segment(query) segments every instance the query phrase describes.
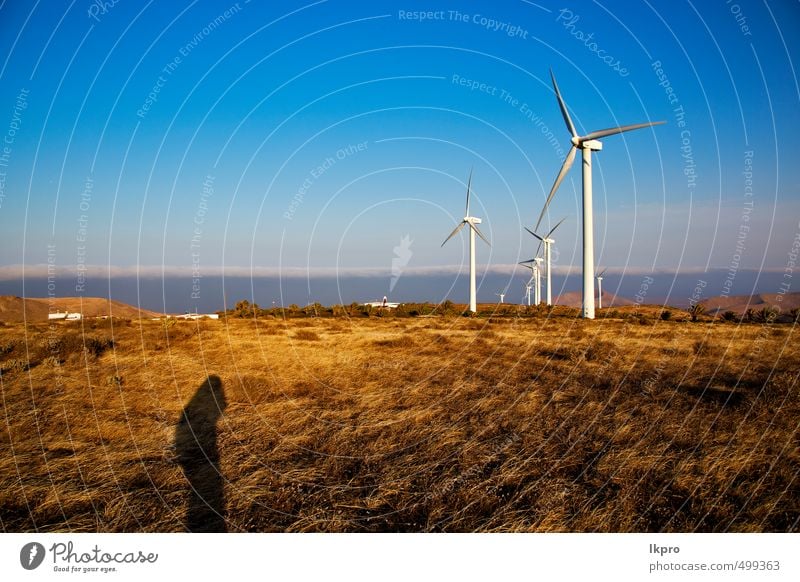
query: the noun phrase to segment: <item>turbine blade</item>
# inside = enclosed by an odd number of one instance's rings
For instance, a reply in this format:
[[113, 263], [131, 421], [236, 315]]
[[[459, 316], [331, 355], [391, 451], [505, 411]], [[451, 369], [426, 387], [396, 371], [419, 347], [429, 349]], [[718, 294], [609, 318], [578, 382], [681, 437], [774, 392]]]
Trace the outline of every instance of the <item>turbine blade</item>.
[[481, 238], [490, 246], [491, 246], [491, 244], [488, 240], [481, 232], [477, 227], [477, 226], [471, 223], [469, 223], [471, 228], [475, 231], [476, 234]]
[[566, 219], [566, 217], [565, 216], [562, 220], [557, 223], [548, 233], [546, 238], [550, 238], [550, 237], [553, 233]]
[[657, 122], [651, 122], [615, 127], [592, 132], [586, 135], [581, 137], [581, 142], [589, 140], [597, 139], [625, 132], [657, 125], [664, 124], [664, 121], [659, 121]]
[[602, 270], [598, 276], [600, 278], [602, 278], [604, 274], [607, 270], [607, 266], [606, 268]]
[[575, 129], [574, 125], [569, 115], [564, 101], [561, 95], [552, 70], [551, 68], [550, 72], [552, 81], [555, 91], [561, 112], [565, 122], [568, 130], [573, 137], [577, 137], [577, 133]]
[[467, 189], [465, 217], [471, 216], [469, 214], [470, 193], [471, 189], [471, 186], [472, 168], [469, 175]]
[[525, 230], [538, 239], [538, 240], [543, 241], [543, 238], [531, 230], [526, 227], [524, 227]]
[[540, 224], [546, 213], [548, 207], [562, 181], [574, 162], [577, 150], [576, 146], [573, 145], [570, 149], [562, 167], [553, 185], [535, 226], [534, 230], [538, 230]]
[[441, 246], [443, 247], [445, 243], [458, 233], [467, 223], [463, 220], [451, 233], [445, 240], [442, 244]]

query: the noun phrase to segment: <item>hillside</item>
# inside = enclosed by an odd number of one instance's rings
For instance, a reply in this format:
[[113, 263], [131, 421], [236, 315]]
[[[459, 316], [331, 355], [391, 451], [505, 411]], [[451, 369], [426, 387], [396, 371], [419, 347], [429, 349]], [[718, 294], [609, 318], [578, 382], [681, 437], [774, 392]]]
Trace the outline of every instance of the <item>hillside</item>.
[[[564, 293], [558, 296], [554, 297], [554, 304], [570, 307], [579, 308], [582, 306], [582, 291]], [[632, 300], [603, 291], [602, 296], [602, 307], [617, 307], [631, 305], [635, 304]]]
[[148, 310], [142, 309], [117, 301], [105, 298], [70, 297], [66, 298], [22, 298], [14, 296], [0, 296], [0, 322], [13, 323], [27, 321], [31, 323], [44, 322], [48, 321], [48, 313], [69, 311], [82, 313], [84, 317], [92, 317], [111, 316], [126, 319], [133, 319], [157, 317], [161, 314]]
[[756, 294], [752, 296], [740, 295], [742, 296], [717, 296], [709, 298], [701, 302], [706, 309], [706, 312], [712, 315], [718, 312], [731, 311], [741, 315], [748, 309], [752, 309], [757, 311], [765, 307], [775, 306], [780, 308], [782, 313], [788, 312], [793, 309], [800, 307], [800, 292], [794, 292], [781, 295], [777, 294]]

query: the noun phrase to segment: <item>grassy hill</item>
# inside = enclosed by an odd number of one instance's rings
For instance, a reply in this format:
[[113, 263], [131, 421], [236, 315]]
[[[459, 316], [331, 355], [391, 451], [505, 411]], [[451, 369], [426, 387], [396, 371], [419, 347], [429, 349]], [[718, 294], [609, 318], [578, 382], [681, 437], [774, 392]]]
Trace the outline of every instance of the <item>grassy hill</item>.
[[694, 323], [641, 318], [587, 321], [564, 317], [470, 319], [461, 317], [275, 319], [128, 323], [86, 322], [60, 325], [0, 326], [0, 371], [5, 429], [0, 437], [0, 523], [5, 531], [650, 531], [798, 531], [800, 444], [797, 420], [800, 416], [798, 330], [791, 324]]
[[86, 317], [92, 317], [111, 316], [121, 318], [132, 319], [158, 317], [159, 313], [135, 307], [118, 301], [105, 298], [72, 297], [68, 298], [22, 298], [15, 296], [0, 296], [0, 322], [10, 323], [17, 322], [48, 322], [48, 312], [66, 312], [82, 313]]

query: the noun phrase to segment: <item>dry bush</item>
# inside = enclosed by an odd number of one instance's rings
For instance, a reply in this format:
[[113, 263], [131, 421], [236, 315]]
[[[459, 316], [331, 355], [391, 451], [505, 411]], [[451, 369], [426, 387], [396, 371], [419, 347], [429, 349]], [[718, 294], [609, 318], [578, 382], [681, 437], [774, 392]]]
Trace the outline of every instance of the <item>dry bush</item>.
[[293, 334], [292, 338], [297, 340], [306, 341], [318, 341], [322, 338], [316, 332], [305, 329], [300, 329]]
[[395, 349], [396, 348], [411, 348], [417, 345], [415, 340], [410, 335], [403, 335], [403, 336], [387, 339], [376, 340], [373, 342], [375, 346], [385, 348]]

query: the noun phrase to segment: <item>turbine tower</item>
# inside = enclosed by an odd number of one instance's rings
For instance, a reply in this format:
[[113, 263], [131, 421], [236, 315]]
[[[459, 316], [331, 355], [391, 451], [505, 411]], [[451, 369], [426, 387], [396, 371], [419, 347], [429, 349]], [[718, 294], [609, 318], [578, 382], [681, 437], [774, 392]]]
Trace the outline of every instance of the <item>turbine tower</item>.
[[[566, 217], [559, 221], [546, 235], [542, 236], [531, 230], [526, 227], [524, 229], [540, 241], [540, 248], [543, 244], [545, 257], [544, 260], [546, 264], [546, 303], [548, 306], [552, 305], [551, 267], [551, 246], [555, 241], [550, 237], [554, 232], [563, 222], [566, 218]], [[538, 256], [538, 248], [536, 253]]]
[[471, 183], [472, 171], [469, 176], [467, 187], [466, 204], [465, 215], [463, 219], [445, 240], [441, 246], [443, 247], [445, 243], [458, 233], [465, 225], [469, 225], [470, 229], [470, 240], [469, 244], [470, 260], [470, 287], [469, 310], [473, 313], [477, 311], [476, 288], [475, 242], [475, 233], [490, 246], [491, 245], [484, 235], [480, 231], [477, 226], [482, 222], [480, 218], [470, 216], [469, 208], [470, 202]]
[[607, 268], [601, 271], [598, 275], [596, 275], [598, 291], [598, 297], [597, 308], [602, 310], [602, 284], [603, 276], [607, 269]]
[[499, 292], [494, 294], [500, 297], [500, 304], [503, 304], [504, 302], [504, 298], [506, 294], [505, 292]]
[[602, 144], [598, 139], [628, 131], [663, 124], [664, 121], [635, 124], [610, 128], [591, 132], [583, 136], [579, 136], [571, 119], [564, 101], [561, 95], [552, 70], [551, 78], [561, 112], [571, 137], [572, 145], [550, 192], [536, 226], [537, 228], [546, 212], [549, 204], [563, 179], [573, 164], [578, 148], [582, 150], [583, 168], [583, 274], [583, 306], [582, 313], [584, 318], [593, 319], [595, 315], [593, 274], [594, 272], [593, 237], [592, 193], [591, 152], [602, 150]]

